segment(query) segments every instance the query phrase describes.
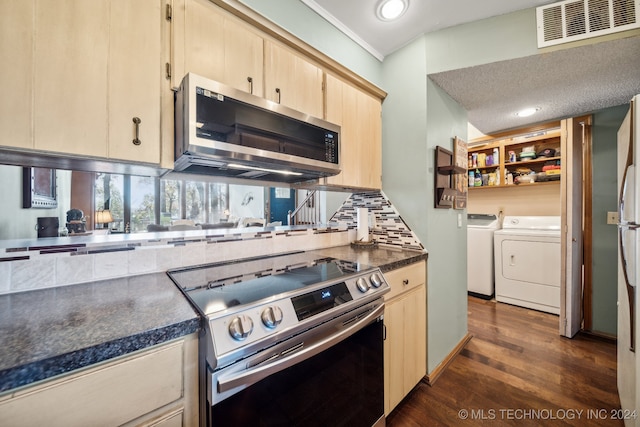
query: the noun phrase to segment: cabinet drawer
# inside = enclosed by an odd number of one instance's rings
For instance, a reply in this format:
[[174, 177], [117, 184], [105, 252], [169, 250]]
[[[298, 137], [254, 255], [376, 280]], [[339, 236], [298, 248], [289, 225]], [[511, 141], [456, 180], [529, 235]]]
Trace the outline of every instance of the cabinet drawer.
[[0, 417], [5, 425], [89, 426], [94, 425], [120, 425], [181, 398], [183, 386], [182, 365], [183, 341], [151, 350], [135, 356], [126, 357], [118, 361], [109, 362], [104, 365], [17, 392], [14, 396], [0, 403]]
[[424, 260], [407, 266], [384, 273], [384, 276], [388, 283], [391, 289], [391, 291], [385, 295], [385, 301], [389, 301], [396, 296], [404, 292], [425, 284], [426, 280], [426, 265]]

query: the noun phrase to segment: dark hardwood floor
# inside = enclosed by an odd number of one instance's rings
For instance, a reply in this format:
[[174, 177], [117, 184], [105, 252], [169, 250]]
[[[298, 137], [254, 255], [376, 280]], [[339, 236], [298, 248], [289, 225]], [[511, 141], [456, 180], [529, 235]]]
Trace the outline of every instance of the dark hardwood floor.
[[387, 418], [387, 427], [422, 426], [474, 426], [478, 425], [501, 426], [622, 426], [623, 422], [614, 418], [620, 414], [616, 382], [616, 345], [581, 333], [571, 340], [558, 336], [558, 316], [548, 314], [500, 303], [468, 297], [468, 330], [474, 336], [432, 387], [421, 381]]

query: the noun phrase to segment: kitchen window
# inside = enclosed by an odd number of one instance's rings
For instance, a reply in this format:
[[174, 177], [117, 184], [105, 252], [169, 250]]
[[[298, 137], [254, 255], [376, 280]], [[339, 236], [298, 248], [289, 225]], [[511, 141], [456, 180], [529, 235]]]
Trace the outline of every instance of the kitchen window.
[[109, 209], [114, 220], [108, 225], [112, 232], [145, 232], [150, 224], [170, 225], [173, 220], [182, 219], [189, 219], [197, 223], [216, 223], [226, 218], [225, 211], [228, 211], [228, 184], [188, 180], [175, 180], [114, 174], [96, 174], [94, 199], [96, 210]]

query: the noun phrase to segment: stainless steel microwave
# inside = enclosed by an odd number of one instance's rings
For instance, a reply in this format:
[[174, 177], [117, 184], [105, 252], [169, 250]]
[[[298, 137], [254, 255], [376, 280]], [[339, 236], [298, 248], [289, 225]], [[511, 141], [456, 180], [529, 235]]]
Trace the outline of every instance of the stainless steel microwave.
[[247, 179], [295, 183], [338, 174], [340, 170], [340, 127], [336, 125], [300, 112], [279, 104], [202, 77], [189, 73], [184, 78], [176, 94], [175, 105], [175, 170], [180, 171]]

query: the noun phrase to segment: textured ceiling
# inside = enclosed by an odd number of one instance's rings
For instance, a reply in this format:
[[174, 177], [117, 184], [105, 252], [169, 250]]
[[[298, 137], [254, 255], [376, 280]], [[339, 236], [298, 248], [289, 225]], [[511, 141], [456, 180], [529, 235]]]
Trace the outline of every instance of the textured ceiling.
[[[483, 133], [487, 134], [547, 121], [576, 116], [609, 107], [628, 103], [633, 96], [640, 93], [640, 36], [627, 38], [516, 59], [432, 74], [428, 76], [468, 112], [468, 121]], [[540, 111], [534, 116], [526, 118], [516, 117], [514, 112], [526, 107], [541, 107]]]

